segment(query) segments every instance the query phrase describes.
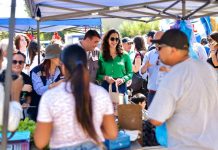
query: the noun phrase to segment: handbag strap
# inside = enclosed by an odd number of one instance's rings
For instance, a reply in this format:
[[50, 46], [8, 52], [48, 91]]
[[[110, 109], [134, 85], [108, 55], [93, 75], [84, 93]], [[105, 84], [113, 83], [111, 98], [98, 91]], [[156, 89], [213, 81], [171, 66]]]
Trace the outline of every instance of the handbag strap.
[[[112, 93], [112, 84], [109, 84], [109, 93]], [[116, 93], [119, 93], [119, 91], [117, 83], [115, 83], [116, 89]]]

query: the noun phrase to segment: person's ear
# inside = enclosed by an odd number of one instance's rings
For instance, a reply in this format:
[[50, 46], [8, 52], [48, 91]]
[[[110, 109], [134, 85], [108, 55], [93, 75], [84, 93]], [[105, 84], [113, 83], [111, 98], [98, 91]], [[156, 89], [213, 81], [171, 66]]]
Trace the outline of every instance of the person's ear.
[[171, 54], [175, 54], [178, 50], [174, 47], [171, 47]]

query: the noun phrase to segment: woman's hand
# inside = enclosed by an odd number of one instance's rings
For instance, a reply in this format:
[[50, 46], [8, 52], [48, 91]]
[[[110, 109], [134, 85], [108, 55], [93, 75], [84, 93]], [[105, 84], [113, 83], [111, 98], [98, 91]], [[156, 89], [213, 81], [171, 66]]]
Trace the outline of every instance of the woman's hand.
[[23, 109], [25, 109], [29, 107], [31, 105], [27, 103], [23, 103], [22, 106]]
[[56, 82], [53, 82], [53, 83], [49, 85], [49, 89], [50, 89], [57, 86], [65, 80], [63, 79], [60, 80]]
[[104, 76], [104, 80], [108, 82], [110, 84], [114, 83], [116, 80], [109, 76]]
[[129, 87], [131, 86], [132, 82], [132, 80], [130, 80], [126, 82], [126, 86]]
[[116, 83], [118, 86], [124, 83], [126, 81], [124, 79], [120, 78], [119, 77], [116, 81]]
[[28, 84], [24, 84], [23, 89], [22, 87], [22, 91], [32, 92], [32, 86]]

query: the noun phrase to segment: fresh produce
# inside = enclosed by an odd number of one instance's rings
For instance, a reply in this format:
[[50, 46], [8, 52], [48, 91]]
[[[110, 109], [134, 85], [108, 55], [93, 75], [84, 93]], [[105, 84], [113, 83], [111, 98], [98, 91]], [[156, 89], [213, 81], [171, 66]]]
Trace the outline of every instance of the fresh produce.
[[30, 131], [31, 135], [31, 142], [33, 139], [33, 135], [35, 128], [36, 124], [32, 119], [31, 121], [28, 117], [23, 120], [21, 120], [17, 129], [17, 131]]

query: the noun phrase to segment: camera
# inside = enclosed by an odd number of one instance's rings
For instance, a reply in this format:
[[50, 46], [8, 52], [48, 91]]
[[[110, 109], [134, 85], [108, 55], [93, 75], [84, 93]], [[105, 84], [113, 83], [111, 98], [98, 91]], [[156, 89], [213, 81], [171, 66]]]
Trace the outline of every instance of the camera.
[[[0, 75], [0, 81], [1, 83], [5, 83], [5, 77], [6, 71], [4, 70]], [[11, 77], [12, 75], [12, 80], [16, 80], [18, 77], [18, 75], [14, 73], [12, 73]]]

